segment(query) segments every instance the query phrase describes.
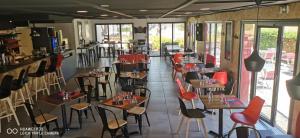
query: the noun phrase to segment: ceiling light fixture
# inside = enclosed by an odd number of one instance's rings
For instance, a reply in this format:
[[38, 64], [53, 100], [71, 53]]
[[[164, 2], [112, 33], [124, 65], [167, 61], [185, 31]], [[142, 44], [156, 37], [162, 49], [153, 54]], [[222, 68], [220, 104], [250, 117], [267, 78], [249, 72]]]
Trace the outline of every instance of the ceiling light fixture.
[[185, 12], [184, 14], [189, 15], [187, 14], [192, 14], [192, 12]]
[[145, 9], [142, 9], [138, 11], [143, 12], [149, 11]]
[[110, 5], [104, 4], [99, 6], [106, 8], [110, 7]]
[[81, 10], [77, 11], [77, 13], [87, 13], [89, 11], [84, 10]]
[[106, 14], [101, 14], [100, 16], [105, 17], [109, 16]]
[[210, 8], [202, 8], [199, 10], [203, 11], [210, 10]]
[[117, 18], [119, 16], [114, 16], [112, 17]]

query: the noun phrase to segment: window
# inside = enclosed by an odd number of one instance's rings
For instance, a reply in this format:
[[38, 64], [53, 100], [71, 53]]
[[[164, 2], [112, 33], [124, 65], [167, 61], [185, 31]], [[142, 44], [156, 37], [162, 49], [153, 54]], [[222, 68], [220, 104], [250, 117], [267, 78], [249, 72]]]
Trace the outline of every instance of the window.
[[130, 40], [133, 40], [133, 25], [131, 24], [96, 24], [96, 39], [98, 42], [105, 43], [109, 41], [113, 41], [117, 43], [118, 47], [124, 47], [126, 50], [127, 48], [127, 42], [128, 44]]
[[206, 30], [205, 37], [206, 35], [205, 44], [206, 54], [208, 54], [212, 55], [216, 57], [216, 66], [219, 66], [220, 64], [221, 47], [222, 23], [206, 23]]

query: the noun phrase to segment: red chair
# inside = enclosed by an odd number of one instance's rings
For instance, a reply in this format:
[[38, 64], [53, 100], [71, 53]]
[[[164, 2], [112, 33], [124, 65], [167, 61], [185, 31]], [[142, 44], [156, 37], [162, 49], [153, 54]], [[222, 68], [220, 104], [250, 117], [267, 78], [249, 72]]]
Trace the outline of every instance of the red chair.
[[212, 55], [208, 54], [206, 54], [206, 65], [207, 63], [211, 63], [215, 65], [216, 65], [216, 57]]
[[227, 72], [225, 71], [221, 71], [219, 72], [215, 72], [212, 78], [218, 81], [220, 84], [225, 85], [227, 84]]
[[173, 58], [171, 62], [172, 62], [173, 69], [172, 74], [173, 74], [173, 78], [174, 80], [177, 74], [178, 73], [182, 73], [182, 65], [175, 62]]
[[189, 70], [195, 68], [196, 66], [196, 64], [192, 63], [189, 63], [185, 64], [185, 69]]
[[238, 112], [232, 113], [230, 117], [233, 122], [235, 122], [233, 126], [233, 128], [235, 128], [238, 122], [239, 123], [243, 125], [252, 126], [254, 129], [256, 123], [260, 117], [260, 115], [263, 105], [265, 101], [266, 100], [261, 99], [259, 96], [255, 96], [250, 102], [248, 106], [244, 111], [240, 112]]
[[195, 107], [194, 102], [193, 100], [198, 98], [197, 95], [197, 93], [193, 92], [187, 92], [183, 86], [180, 80], [179, 80], [177, 77], [176, 82], [179, 88], [179, 92], [181, 99], [188, 101], [191, 101], [192, 105], [193, 110]]

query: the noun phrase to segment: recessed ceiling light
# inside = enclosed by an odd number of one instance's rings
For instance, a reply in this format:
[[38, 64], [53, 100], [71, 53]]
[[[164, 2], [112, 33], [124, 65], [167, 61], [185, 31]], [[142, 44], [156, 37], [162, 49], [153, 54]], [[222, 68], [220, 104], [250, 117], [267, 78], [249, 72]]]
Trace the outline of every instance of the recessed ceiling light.
[[183, 16], [181, 15], [174, 15], [177, 16]]
[[205, 11], [206, 10], [210, 10], [210, 8], [202, 8], [199, 10]]
[[138, 11], [143, 12], [149, 11], [145, 9], [142, 9]]
[[114, 16], [112, 17], [117, 18], [119, 16]]
[[104, 4], [99, 6], [103, 7], [107, 8], [111, 6], [110, 5]]
[[183, 14], [192, 14], [192, 12], [186, 12]]
[[100, 16], [105, 17], [109, 16], [106, 14], [101, 14]]
[[77, 13], [87, 13], [89, 11], [84, 10], [81, 10], [77, 11]]
[[12, 23], [14, 21], [11, 20], [8, 22]]

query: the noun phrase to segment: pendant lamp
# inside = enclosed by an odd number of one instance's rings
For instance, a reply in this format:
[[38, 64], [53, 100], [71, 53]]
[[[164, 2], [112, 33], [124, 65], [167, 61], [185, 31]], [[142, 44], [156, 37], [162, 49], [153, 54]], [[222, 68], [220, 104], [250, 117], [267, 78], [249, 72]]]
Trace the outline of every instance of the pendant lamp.
[[295, 100], [300, 100], [300, 73], [292, 79], [291, 80], [287, 80], [286, 83], [287, 90], [290, 97]]
[[[246, 69], [249, 71], [253, 72], [257, 72], [261, 71], [265, 63], [265, 60], [261, 57], [260, 57], [258, 52], [255, 46], [254, 50], [250, 56], [244, 60]], [[258, 8], [257, 13], [257, 27], [258, 25], [259, 9], [259, 5], [260, 5], [262, 0], [258, 0], [254, 1], [256, 2]], [[256, 32], [258, 32], [258, 26], [257, 28], [256, 26], [257, 30]], [[258, 40], [257, 38], [256, 40]]]

